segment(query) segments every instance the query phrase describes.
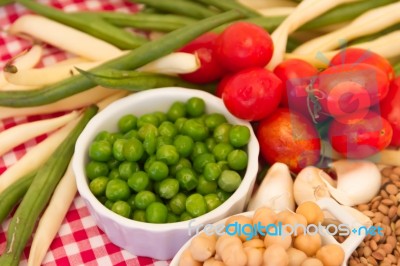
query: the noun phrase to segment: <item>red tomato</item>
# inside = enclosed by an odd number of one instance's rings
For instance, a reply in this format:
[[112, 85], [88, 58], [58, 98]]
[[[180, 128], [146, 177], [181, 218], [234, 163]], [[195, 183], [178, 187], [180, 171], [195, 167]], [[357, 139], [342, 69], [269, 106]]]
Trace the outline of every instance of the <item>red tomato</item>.
[[297, 173], [303, 168], [310, 165], [314, 165], [319, 162], [320, 157], [321, 143], [317, 131], [312, 123], [306, 117], [299, 113], [292, 111], [286, 108], [279, 108], [270, 116], [265, 119], [261, 120], [256, 132], [260, 147], [261, 154], [268, 164], [272, 164], [276, 162], [281, 162], [287, 164], [291, 170]]
[[393, 131], [388, 121], [373, 111], [369, 111], [363, 118], [358, 118], [354, 120], [349, 120], [345, 123], [341, 123], [340, 121], [334, 120], [331, 124], [328, 131], [328, 137], [333, 148], [341, 154], [349, 158], [364, 158], [372, 155], [386, 148], [390, 143]]
[[201, 65], [199, 69], [194, 72], [186, 74], [181, 74], [180, 77], [185, 80], [191, 82], [201, 84], [212, 82], [217, 80], [222, 77], [224, 72], [222, 68], [216, 59], [214, 52], [215, 43], [218, 35], [214, 33], [205, 33], [191, 42], [186, 45], [179, 50], [181, 52], [191, 53], [197, 55], [200, 61]]
[[386, 96], [389, 88], [389, 81], [386, 74], [376, 67], [366, 64], [344, 64], [342, 65], [332, 66], [320, 73], [317, 83], [318, 89], [323, 96], [320, 102], [325, 112], [326, 112], [333, 116], [344, 116], [357, 113], [361, 110], [366, 109], [376, 104]]
[[385, 99], [381, 102], [380, 106], [380, 110], [381, 114], [391, 125], [393, 129], [393, 136], [391, 141], [391, 145], [399, 147], [400, 145], [400, 77], [398, 77], [392, 81], [390, 89], [388, 94]]
[[225, 29], [220, 35], [216, 42], [216, 56], [221, 65], [226, 69], [233, 72], [236, 72], [249, 67], [264, 67], [270, 60], [273, 53], [273, 42], [268, 32], [262, 28], [254, 24], [246, 22], [236, 22]]
[[311, 83], [317, 78], [318, 73], [318, 69], [304, 60], [296, 59], [289, 59], [279, 64], [274, 70], [274, 74], [281, 79], [284, 85], [283, 95], [282, 97], [281, 106], [300, 112], [308, 117], [313, 117], [316, 121], [321, 122], [327, 119], [329, 117], [320, 111], [322, 110], [317, 111], [318, 106], [315, 105], [314, 96], [317, 96], [318, 90], [314, 91], [314, 84]]
[[264, 68], [255, 67], [243, 70], [233, 75], [222, 84], [222, 98], [226, 107], [231, 113], [239, 118], [251, 121], [257, 121], [269, 115], [276, 110], [281, 99], [283, 87], [280, 79], [275, 76], [272, 72]]
[[334, 56], [331, 60], [330, 64], [331, 66], [345, 64], [357, 64], [362, 63], [372, 65], [384, 71], [387, 75], [389, 80], [392, 80], [394, 77], [394, 70], [392, 66], [388, 60], [378, 54], [375, 53], [368, 50], [363, 49], [359, 48], [347, 48], [342, 50]]

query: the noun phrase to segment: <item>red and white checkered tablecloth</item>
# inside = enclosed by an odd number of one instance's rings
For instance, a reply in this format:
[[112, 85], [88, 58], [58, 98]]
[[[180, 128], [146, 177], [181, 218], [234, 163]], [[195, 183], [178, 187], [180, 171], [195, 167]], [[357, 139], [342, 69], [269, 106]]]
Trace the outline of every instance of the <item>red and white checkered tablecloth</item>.
[[[77, 195], [67, 214], [59, 231], [48, 251], [42, 265], [49, 266], [60, 265], [64, 266], [73, 265], [101, 266], [146, 265], [154, 265], [161, 266], [168, 265], [168, 261], [157, 261], [150, 258], [138, 257], [112, 244], [105, 234], [97, 227], [94, 220], [90, 215], [82, 199]], [[23, 6], [16, 4], [0, 7], [0, 68], [2, 68], [9, 59], [31, 46], [29, 42], [7, 34], [4, 30], [20, 16], [29, 12]], [[115, 10], [129, 12], [136, 12], [138, 7], [128, 1], [118, 0], [41, 0], [40, 2], [68, 11], [85, 10]], [[7, 154], [0, 158], [0, 176], [10, 166], [18, 160], [32, 147], [46, 138], [45, 134], [17, 147]], [[71, 56], [52, 47], [47, 47], [41, 65], [49, 65]], [[33, 121], [51, 117], [51, 115], [42, 115], [15, 119], [11, 118], [0, 121], [0, 132], [6, 129], [27, 121]], [[6, 242], [6, 233], [10, 220], [6, 220], [0, 227], [0, 254], [4, 253]], [[30, 244], [28, 244], [21, 259], [20, 265], [27, 265], [27, 257], [29, 253]]]

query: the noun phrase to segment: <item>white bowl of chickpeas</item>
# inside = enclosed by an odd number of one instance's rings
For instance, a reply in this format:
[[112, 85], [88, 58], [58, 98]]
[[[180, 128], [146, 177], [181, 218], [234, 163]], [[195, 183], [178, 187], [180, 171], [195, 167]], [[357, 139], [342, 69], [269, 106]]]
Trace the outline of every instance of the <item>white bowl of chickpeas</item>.
[[111, 104], [93, 118], [84, 130], [77, 141], [73, 161], [73, 167], [79, 192], [95, 221], [113, 243], [138, 256], [151, 257], [160, 260], [170, 260], [194, 232], [202, 229], [205, 224], [210, 224], [229, 216], [243, 211], [251, 195], [258, 170], [259, 145], [250, 124], [233, 116], [225, 107], [221, 99], [205, 91], [173, 87], [149, 90], [130, 95]]
[[337, 242], [333, 236], [319, 231], [308, 232], [309, 228], [315, 228], [324, 222], [324, 210], [334, 213], [340, 221], [357, 225], [356, 218], [331, 199], [326, 198], [317, 202], [306, 202], [302, 204], [293, 212], [288, 210], [276, 212], [267, 207], [261, 207], [254, 211], [241, 213], [227, 218], [206, 227], [184, 245], [171, 262], [170, 266], [191, 266], [196, 265], [214, 266], [233, 265], [237, 266], [254, 265], [277, 266], [345, 266], [349, 257], [361, 242], [366, 235], [351, 235], [342, 243]]

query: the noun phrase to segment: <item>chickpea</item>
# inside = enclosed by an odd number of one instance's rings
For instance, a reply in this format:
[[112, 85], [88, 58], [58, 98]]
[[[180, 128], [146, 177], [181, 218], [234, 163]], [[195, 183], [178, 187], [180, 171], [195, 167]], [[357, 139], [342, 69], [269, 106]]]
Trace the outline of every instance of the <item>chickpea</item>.
[[237, 226], [235, 225], [234, 227], [228, 228], [228, 231], [233, 233], [236, 230], [240, 230], [235, 232], [238, 234], [239, 238], [243, 241], [252, 239], [255, 234], [253, 231], [252, 223], [252, 219], [243, 215], [235, 215], [237, 216], [232, 216], [227, 219], [224, 226], [228, 226], [229, 224], [233, 225], [237, 222]]
[[213, 257], [212, 257], [208, 259], [204, 262], [203, 266], [225, 266], [225, 264], [220, 260], [218, 260]]
[[308, 258], [300, 265], [303, 266], [324, 266], [324, 265], [319, 259], [315, 258]]
[[192, 257], [191, 253], [187, 248], [182, 254], [179, 262], [179, 266], [201, 266], [202, 264], [201, 262], [197, 261]]
[[247, 263], [247, 255], [245, 251], [244, 250], [242, 243], [232, 242], [228, 244], [227, 244], [221, 254], [222, 261], [228, 266], [245, 266]]
[[247, 266], [261, 266], [263, 261], [263, 250], [261, 249], [256, 248], [252, 247], [247, 247], [243, 249], [245, 250], [247, 257]]
[[227, 245], [232, 244], [230, 243], [242, 244], [242, 242], [238, 236], [230, 236], [226, 234], [225, 234], [218, 238], [218, 239], [216, 243], [216, 255], [221, 256]]
[[301, 263], [307, 259], [307, 255], [302, 251], [292, 247], [291, 246], [288, 250], [287, 248], [287, 253], [289, 257], [289, 265], [287, 266], [296, 266], [301, 265]]
[[282, 211], [277, 215], [277, 219], [278, 223], [281, 222], [284, 229], [285, 228], [288, 232], [289, 233], [295, 235], [299, 235], [304, 233], [304, 228], [308, 227], [307, 226], [307, 221], [305, 217], [296, 213], [295, 213], [288, 211]]
[[343, 250], [339, 245], [335, 244], [329, 244], [320, 248], [317, 253], [316, 256], [323, 264], [325, 266], [339, 266], [343, 263], [344, 259], [344, 255], [345, 255]]
[[264, 242], [264, 241], [260, 239], [256, 239], [252, 238], [254, 239], [247, 241], [243, 243], [243, 246], [244, 248], [249, 247], [259, 248], [263, 248], [265, 247]]
[[203, 233], [195, 237], [191, 242], [189, 249], [194, 259], [201, 262], [206, 261], [206, 260], [214, 255], [216, 250], [216, 240], [215, 238], [211, 236], [207, 236], [207, 235]]
[[294, 248], [296, 248], [304, 252], [307, 256], [311, 257], [315, 255], [320, 248], [322, 243], [321, 236], [318, 234], [312, 234], [314, 235], [306, 234], [301, 234], [303, 235], [298, 235], [294, 240], [294, 245], [293, 243]]
[[285, 250], [289, 248], [292, 244], [292, 239], [291, 235], [269, 235], [269, 234], [265, 236], [264, 241], [265, 247], [267, 248], [272, 245], [275, 244], [277, 244], [283, 247]]
[[308, 224], [313, 224], [318, 225], [318, 224], [323, 222], [324, 218], [324, 216], [323, 212], [319, 206], [314, 202], [310, 201], [306, 201], [299, 205], [297, 209], [296, 208], [296, 213], [303, 215], [306, 219]]
[[287, 254], [285, 249], [281, 246], [276, 244], [269, 246], [265, 251], [263, 255], [263, 266], [284, 266], [288, 265], [289, 261], [289, 259], [288, 254]]
[[[266, 226], [271, 224], [275, 224], [276, 220], [276, 214], [274, 211], [267, 207], [263, 207], [259, 208], [255, 211], [252, 219], [252, 223], [253, 225], [257, 225], [259, 224], [263, 226]], [[266, 231], [264, 230], [263, 230], [264, 232]]]

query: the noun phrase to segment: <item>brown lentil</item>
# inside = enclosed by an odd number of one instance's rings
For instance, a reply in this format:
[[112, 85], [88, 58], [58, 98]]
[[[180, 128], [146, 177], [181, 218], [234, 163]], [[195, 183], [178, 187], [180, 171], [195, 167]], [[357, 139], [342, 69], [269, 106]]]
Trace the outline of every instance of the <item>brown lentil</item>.
[[378, 234], [374, 236], [368, 235], [352, 255], [349, 260], [349, 265], [359, 266], [358, 265], [400, 266], [400, 180], [400, 167], [387, 167], [381, 170], [382, 178], [382, 187], [378, 194], [369, 203], [357, 205], [357, 209], [370, 218], [375, 227], [382, 226], [384, 235], [380, 236]]

